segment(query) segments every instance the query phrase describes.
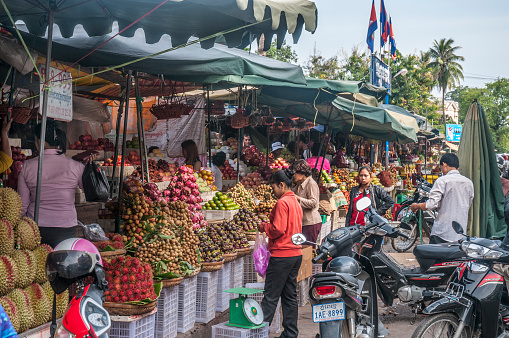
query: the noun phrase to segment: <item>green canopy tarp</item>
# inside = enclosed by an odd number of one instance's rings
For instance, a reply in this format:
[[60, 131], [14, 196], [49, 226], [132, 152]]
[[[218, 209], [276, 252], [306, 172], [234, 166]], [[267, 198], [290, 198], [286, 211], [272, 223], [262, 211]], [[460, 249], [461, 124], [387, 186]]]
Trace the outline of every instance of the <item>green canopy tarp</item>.
[[[282, 43], [287, 32], [293, 35], [294, 42], [298, 41], [303, 28], [311, 32], [315, 32], [317, 20], [317, 12], [315, 3], [308, 0], [289, 0], [281, 1], [259, 0], [187, 0], [183, 1], [141, 0], [75, 0], [53, 1], [13, 0], [5, 2], [14, 22], [21, 20], [26, 24], [30, 33], [43, 37], [47, 27], [47, 15], [50, 5], [54, 12], [54, 19], [63, 37], [71, 37], [77, 25], [82, 25], [89, 36], [101, 36], [112, 32], [113, 23], [117, 21], [120, 31], [129, 26], [121, 35], [125, 37], [132, 37], [140, 27], [143, 31], [147, 43], [154, 43], [159, 41], [164, 34], [170, 35], [173, 47], [184, 44], [192, 37], [205, 38], [211, 35], [233, 29], [240, 28], [222, 36], [229, 47], [244, 47], [250, 44], [253, 38], [258, 38], [264, 33], [265, 49], [269, 48], [274, 34], [278, 37], [278, 45]], [[0, 5], [0, 24], [10, 28], [12, 24], [4, 8]], [[211, 48], [216, 40], [214, 37], [200, 42], [203, 48]]]
[[470, 107], [467, 113], [463, 128], [458, 154], [460, 165], [459, 169], [462, 174], [472, 180], [474, 187], [474, 198], [469, 213], [468, 235], [472, 236], [485, 237], [483, 238], [501, 237], [505, 235], [507, 227], [504, 220], [504, 196], [500, 176], [497, 165], [496, 156], [489, 125], [483, 107], [475, 101]]

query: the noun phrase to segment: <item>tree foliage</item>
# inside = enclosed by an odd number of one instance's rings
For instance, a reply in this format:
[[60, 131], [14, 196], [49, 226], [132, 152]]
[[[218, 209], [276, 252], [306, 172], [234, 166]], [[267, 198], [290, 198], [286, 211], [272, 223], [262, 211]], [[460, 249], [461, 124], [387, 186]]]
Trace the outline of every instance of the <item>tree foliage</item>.
[[270, 49], [265, 52], [265, 56], [281, 61], [289, 63], [297, 64], [298, 60], [297, 54], [293, 49], [291, 46], [286, 44], [286, 40], [284, 40], [280, 49], [277, 49], [277, 46], [275, 42], [272, 42], [271, 45]]
[[308, 76], [315, 78], [333, 80], [337, 80], [341, 79], [341, 71], [339, 62], [337, 54], [330, 58], [326, 58], [321, 55], [320, 52], [315, 50], [312, 55], [310, 55], [308, 60], [305, 66], [303, 67], [306, 72]]

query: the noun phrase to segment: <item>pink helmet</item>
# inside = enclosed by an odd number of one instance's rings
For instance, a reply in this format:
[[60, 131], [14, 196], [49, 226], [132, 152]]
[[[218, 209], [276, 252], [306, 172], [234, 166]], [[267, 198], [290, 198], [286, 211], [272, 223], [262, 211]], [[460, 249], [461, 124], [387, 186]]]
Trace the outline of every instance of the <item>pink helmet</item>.
[[87, 252], [92, 254], [97, 255], [99, 264], [104, 265], [99, 251], [95, 245], [89, 241], [85, 239], [81, 238], [69, 238], [59, 243], [54, 249], [54, 251], [66, 250], [81, 251]]

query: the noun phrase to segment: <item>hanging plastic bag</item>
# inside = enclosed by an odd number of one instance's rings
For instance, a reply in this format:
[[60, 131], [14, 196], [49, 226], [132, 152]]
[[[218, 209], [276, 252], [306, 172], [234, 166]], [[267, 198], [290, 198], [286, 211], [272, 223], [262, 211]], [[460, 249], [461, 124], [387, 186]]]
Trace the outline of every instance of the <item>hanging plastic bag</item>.
[[86, 164], [82, 178], [83, 188], [87, 202], [104, 202], [108, 200], [109, 194], [109, 184], [106, 175], [102, 169], [93, 162], [90, 162]]
[[265, 277], [270, 258], [270, 254], [264, 232], [261, 234], [257, 231], [254, 249], [253, 256], [254, 260], [255, 270], [261, 277]]
[[95, 223], [91, 224], [85, 225], [79, 221], [78, 220], [78, 225], [82, 227], [83, 227], [83, 231], [86, 239], [90, 241], [96, 242], [99, 241], [106, 241], [110, 239], [106, 236], [104, 231], [100, 225]]

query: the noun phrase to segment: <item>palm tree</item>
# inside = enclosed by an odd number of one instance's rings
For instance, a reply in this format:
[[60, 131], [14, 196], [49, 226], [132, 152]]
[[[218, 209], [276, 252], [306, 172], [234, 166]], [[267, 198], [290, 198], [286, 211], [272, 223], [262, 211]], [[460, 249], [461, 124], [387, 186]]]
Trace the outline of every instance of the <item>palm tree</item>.
[[445, 96], [446, 90], [456, 86], [460, 81], [464, 79], [463, 74], [463, 68], [459, 62], [464, 61], [464, 57], [455, 54], [456, 51], [462, 47], [458, 46], [453, 46], [455, 40], [443, 38], [439, 41], [435, 40], [434, 45], [428, 52], [431, 61], [429, 65], [434, 71], [434, 76], [437, 81], [437, 85], [442, 92], [442, 98], [443, 118], [444, 126], [446, 122], [445, 107]]

